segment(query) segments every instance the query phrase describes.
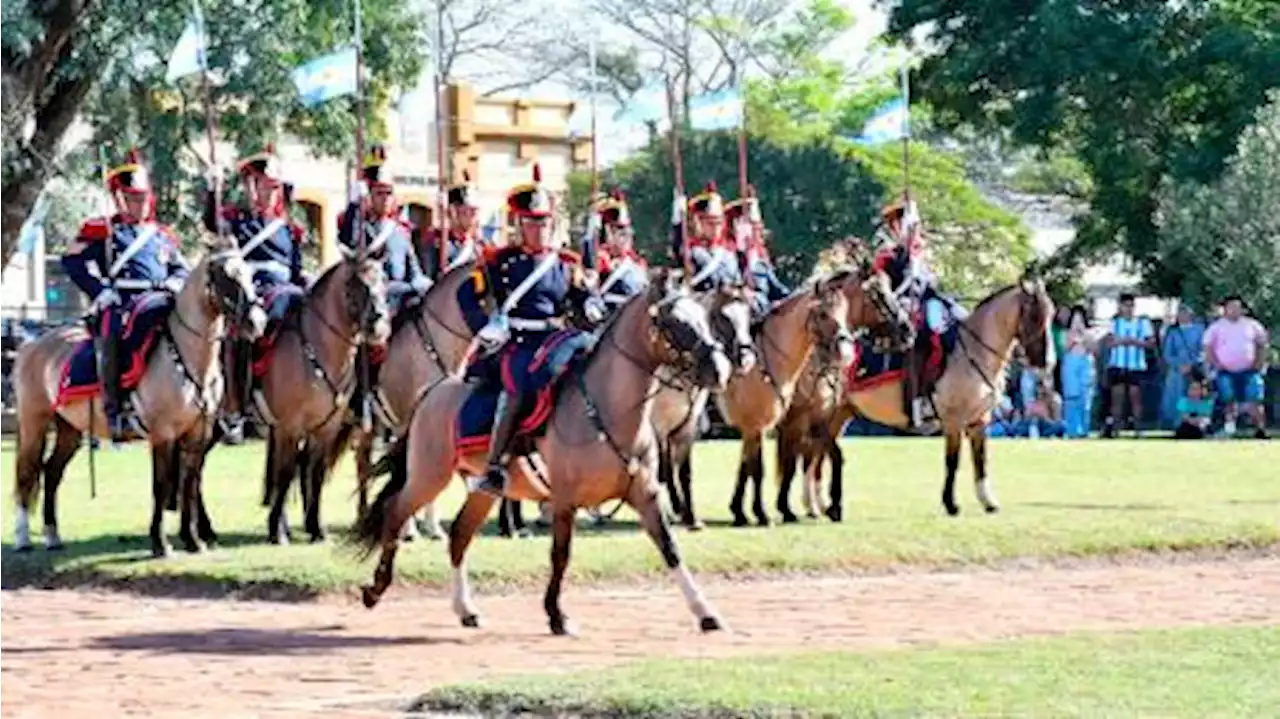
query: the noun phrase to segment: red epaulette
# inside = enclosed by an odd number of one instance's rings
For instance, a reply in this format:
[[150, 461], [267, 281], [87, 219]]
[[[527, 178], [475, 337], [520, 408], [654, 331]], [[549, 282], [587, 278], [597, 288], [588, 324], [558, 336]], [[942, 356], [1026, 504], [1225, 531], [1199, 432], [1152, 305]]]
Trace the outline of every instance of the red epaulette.
[[222, 211], [222, 219], [226, 221], [231, 221], [239, 219], [242, 213], [241, 208], [231, 205], [224, 204], [221, 209]]
[[581, 256], [578, 252], [568, 249], [561, 249], [557, 251], [559, 255], [565, 261], [576, 264], [581, 264], [582, 260]]
[[111, 234], [111, 225], [107, 218], [103, 217], [95, 217], [87, 220], [83, 223], [76, 238], [85, 241], [99, 241], [107, 239]]
[[302, 243], [305, 239], [306, 235], [305, 228], [300, 224], [296, 222], [290, 221], [288, 227], [294, 243]]
[[497, 247], [490, 245], [486, 245], [481, 249], [480, 260], [481, 264], [488, 265], [496, 264], [500, 256], [505, 252], [514, 249], [510, 247]]

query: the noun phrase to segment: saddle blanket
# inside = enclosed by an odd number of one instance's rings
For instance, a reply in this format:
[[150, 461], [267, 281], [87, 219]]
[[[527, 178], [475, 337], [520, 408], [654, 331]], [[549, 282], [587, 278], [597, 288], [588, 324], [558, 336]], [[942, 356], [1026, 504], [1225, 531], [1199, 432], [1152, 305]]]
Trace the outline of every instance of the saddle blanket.
[[873, 338], [864, 337], [859, 340], [856, 346], [855, 359], [846, 367], [846, 391], [863, 391], [882, 384], [903, 380], [905, 374], [903, 353], [881, 351], [875, 347]]
[[[587, 350], [580, 340], [586, 335], [576, 330], [567, 329], [555, 332], [535, 348], [512, 344], [499, 354], [479, 360], [468, 369], [468, 378], [479, 380], [459, 411], [455, 437], [459, 451], [472, 452], [488, 450], [499, 397], [504, 388], [510, 391], [518, 390], [523, 394], [532, 393], [536, 399], [521, 421], [517, 436], [535, 436], [544, 431], [564, 378], [577, 370]], [[574, 354], [567, 362], [553, 362], [551, 354], [571, 348]]]
[[[130, 307], [122, 329], [118, 349], [121, 354], [121, 388], [128, 390], [136, 387], [145, 371], [149, 355], [173, 306], [173, 296], [163, 292], [151, 292], [138, 297]], [[100, 394], [101, 389], [92, 337], [85, 333], [84, 339], [80, 340], [69, 358], [62, 367], [56, 404], [59, 407]]]
[[[279, 318], [270, 322], [266, 332], [254, 343], [251, 364], [252, 375], [256, 378], [261, 378], [269, 367], [276, 343], [282, 331], [288, 324], [290, 319], [297, 315], [304, 296], [298, 288], [287, 284], [277, 284], [265, 290], [263, 297], [264, 306], [272, 308], [279, 314]], [[282, 303], [283, 309], [277, 308], [277, 303]]]

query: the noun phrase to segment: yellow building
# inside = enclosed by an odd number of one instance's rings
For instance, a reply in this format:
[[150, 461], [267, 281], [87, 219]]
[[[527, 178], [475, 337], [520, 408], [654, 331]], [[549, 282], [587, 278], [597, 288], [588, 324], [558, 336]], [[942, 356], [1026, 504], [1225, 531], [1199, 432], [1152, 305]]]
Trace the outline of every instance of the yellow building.
[[[468, 84], [448, 85], [445, 95], [447, 158], [447, 184], [460, 181], [466, 169], [476, 190], [482, 224], [500, 210], [509, 187], [530, 179], [534, 161], [540, 164], [544, 186], [559, 197], [558, 204], [563, 208], [569, 172], [590, 166], [591, 138], [571, 136], [569, 125], [576, 103], [564, 101], [478, 97]], [[294, 199], [305, 211], [319, 244], [319, 261], [325, 265], [336, 259], [337, 215], [346, 207], [348, 162], [326, 158], [314, 158], [305, 145], [285, 140], [278, 148], [286, 175], [295, 186]], [[388, 164], [399, 198], [416, 216], [432, 217], [438, 190], [438, 169], [434, 115], [413, 117], [390, 110], [386, 119], [388, 132]], [[567, 232], [568, 221], [558, 223], [561, 235]]]

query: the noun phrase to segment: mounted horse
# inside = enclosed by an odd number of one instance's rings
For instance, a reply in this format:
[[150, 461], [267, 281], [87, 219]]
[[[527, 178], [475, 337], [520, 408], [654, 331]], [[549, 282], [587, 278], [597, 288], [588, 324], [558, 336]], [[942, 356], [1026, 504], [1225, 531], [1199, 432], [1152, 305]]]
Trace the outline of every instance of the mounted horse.
[[[160, 558], [170, 551], [161, 525], [166, 502], [181, 488], [181, 537], [185, 550], [195, 552], [216, 539], [199, 490], [204, 452], [224, 390], [219, 357], [231, 323], [251, 340], [261, 334], [267, 318], [254, 290], [249, 267], [235, 250], [211, 250], [192, 270], [176, 295], [155, 291], [138, 296], [124, 322], [120, 350], [127, 362], [122, 379], [123, 388], [131, 391], [136, 418], [151, 448], [153, 464], [153, 506], [150, 534], [152, 554]], [[37, 495], [43, 471], [45, 488], [43, 515], [46, 548], [59, 549], [62, 545], [57, 528], [56, 494], [66, 467], [78, 450], [84, 433], [109, 436], [91, 335], [79, 324], [56, 329], [19, 349], [14, 371], [18, 422], [18, 441], [15, 495], [18, 503], [17, 549], [29, 550], [28, 510]], [[56, 438], [52, 455], [44, 457], [49, 424], [56, 425]]]
[[[576, 510], [620, 497], [635, 508], [705, 630], [720, 629], [720, 622], [703, 598], [684, 564], [658, 503], [656, 439], [652, 427], [652, 406], [661, 384], [657, 376], [663, 365], [673, 367], [679, 376], [703, 388], [721, 388], [731, 368], [721, 346], [712, 338], [704, 309], [683, 293], [669, 296], [660, 282], [626, 303], [608, 323], [588, 358], [567, 368], [554, 398], [548, 397], [541, 425], [545, 432], [532, 441], [533, 457], [517, 456], [506, 465], [511, 477], [504, 494], [511, 499], [551, 500], [553, 511], [552, 575], [545, 602], [553, 633], [570, 631], [558, 600], [567, 563]], [[474, 392], [463, 380], [447, 378], [427, 394], [415, 412], [408, 434], [409, 471], [406, 483], [389, 482], [354, 532], [367, 551], [382, 547], [374, 584], [364, 589], [365, 606], [374, 606], [390, 584], [398, 541], [398, 526], [424, 503], [434, 500], [458, 470], [479, 473], [485, 466], [484, 444], [464, 442], [456, 431], [440, 432], [440, 417], [457, 417]], [[470, 597], [465, 560], [467, 547], [496, 500], [494, 495], [471, 492], [450, 529], [450, 553], [454, 571], [454, 609], [464, 626], [479, 626], [479, 617]]]
[[[1003, 392], [1003, 378], [1016, 341], [1023, 348], [1032, 367], [1047, 367], [1047, 327], [1053, 311], [1042, 280], [1029, 272], [1015, 285], [1001, 289], [980, 302], [966, 319], [955, 324], [953, 344], [925, 379], [946, 438], [946, 475], [942, 497], [944, 507], [950, 516], [960, 512], [954, 498], [954, 484], [962, 438], [967, 434], [973, 454], [976, 493], [986, 512], [996, 512], [1000, 508], [987, 482], [985, 424]], [[889, 427], [906, 428], [910, 423], [902, 403], [905, 373], [902, 355], [875, 352], [867, 346], [843, 379], [843, 399], [824, 415], [821, 407], [808, 414], [809, 422], [797, 422], [779, 438], [781, 482], [778, 505], [785, 504], [795, 460], [783, 460], [784, 455], [803, 457], [806, 468], [807, 496], [815, 496], [824, 454], [832, 463], [831, 499], [826, 514], [835, 521], [840, 521], [844, 458], [836, 441], [847, 421], [857, 414]]]

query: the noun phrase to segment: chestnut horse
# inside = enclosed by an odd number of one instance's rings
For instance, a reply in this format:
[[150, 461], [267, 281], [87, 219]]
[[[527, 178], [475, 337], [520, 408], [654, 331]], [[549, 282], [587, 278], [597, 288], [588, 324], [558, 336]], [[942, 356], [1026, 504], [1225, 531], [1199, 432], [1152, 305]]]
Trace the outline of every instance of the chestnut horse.
[[[266, 313], [254, 289], [249, 267], [235, 249], [211, 250], [190, 273], [165, 320], [132, 397], [153, 455], [153, 505], [150, 534], [152, 556], [165, 557], [171, 551], [163, 532], [163, 511], [175, 492], [181, 495], [180, 537], [186, 551], [197, 552], [216, 539], [199, 491], [206, 445], [224, 392], [220, 358], [229, 320], [249, 340], [260, 336], [266, 323]], [[20, 347], [14, 367], [18, 436], [15, 496], [18, 505], [16, 547], [20, 551], [30, 550], [28, 510], [40, 490], [40, 477], [44, 474], [43, 522], [46, 548], [53, 550], [63, 547], [57, 528], [56, 495], [66, 467], [79, 448], [85, 433], [104, 438], [108, 435], [99, 392], [58, 403], [64, 367], [88, 336], [81, 326], [68, 324]], [[44, 457], [49, 425], [57, 427], [53, 453]]]
[[[953, 494], [962, 438], [967, 435], [971, 447], [977, 498], [989, 514], [999, 511], [999, 505], [988, 483], [985, 428], [992, 410], [1003, 393], [1004, 375], [1016, 341], [1023, 348], [1031, 366], [1042, 369], [1048, 366], [1047, 327], [1053, 308], [1042, 280], [1028, 273], [1017, 284], [1001, 289], [983, 300], [959, 326], [956, 345], [949, 353], [945, 370], [936, 383], [933, 398], [946, 440], [946, 472], [941, 502], [951, 516], [960, 513]], [[786, 504], [796, 456], [805, 460], [805, 497], [811, 516], [817, 514], [821, 463], [824, 456], [832, 463], [830, 503], [824, 512], [835, 522], [842, 518], [843, 455], [837, 441], [846, 422], [856, 414], [890, 427], [903, 428], [909, 423], [903, 412], [901, 379], [850, 390], [842, 387], [843, 401], [827, 406], [795, 411], [809, 420], [784, 425], [785, 431], [779, 435], [780, 506]]]
[[[721, 346], [712, 337], [705, 310], [684, 292], [669, 293], [664, 282], [654, 282], [649, 289], [628, 300], [602, 330], [595, 348], [581, 364], [570, 369], [547, 422], [547, 434], [535, 441], [536, 455], [511, 461], [507, 496], [512, 499], [551, 499], [553, 519], [552, 572], [544, 602], [553, 634], [570, 633], [569, 619], [560, 607], [560, 591], [568, 563], [576, 510], [621, 497], [637, 511], [644, 527], [658, 547], [705, 632], [721, 628], [721, 622], [702, 595], [683, 561], [658, 501], [656, 440], [651, 423], [653, 399], [660, 385], [656, 375], [662, 366], [670, 366], [698, 385], [710, 388], [722, 387], [732, 368]], [[406, 482], [389, 481], [352, 533], [368, 554], [382, 547], [373, 583], [362, 591], [365, 605], [373, 608], [391, 583], [401, 523], [426, 502], [434, 500], [459, 470], [474, 474], [484, 470], [483, 447], [460, 453], [451, 427], [471, 389], [462, 379], [448, 378], [426, 395], [415, 411], [407, 436], [410, 469]], [[453, 606], [463, 626], [478, 627], [480, 619], [471, 599], [465, 560], [467, 547], [497, 500], [485, 493], [471, 493], [451, 526], [449, 548], [454, 573]]]
[[302, 485], [306, 529], [312, 541], [323, 541], [325, 534], [320, 522], [320, 492], [331, 467], [329, 448], [334, 448], [357, 380], [356, 356], [359, 346], [385, 344], [390, 333], [385, 274], [379, 261], [344, 252], [344, 257], [328, 269], [314, 282], [299, 308], [280, 331], [255, 398], [259, 413], [271, 427], [266, 485], [272, 501], [267, 522], [268, 539], [273, 543], [288, 544], [289, 536], [283, 515], [287, 490], [298, 469], [300, 454], [306, 461]]

